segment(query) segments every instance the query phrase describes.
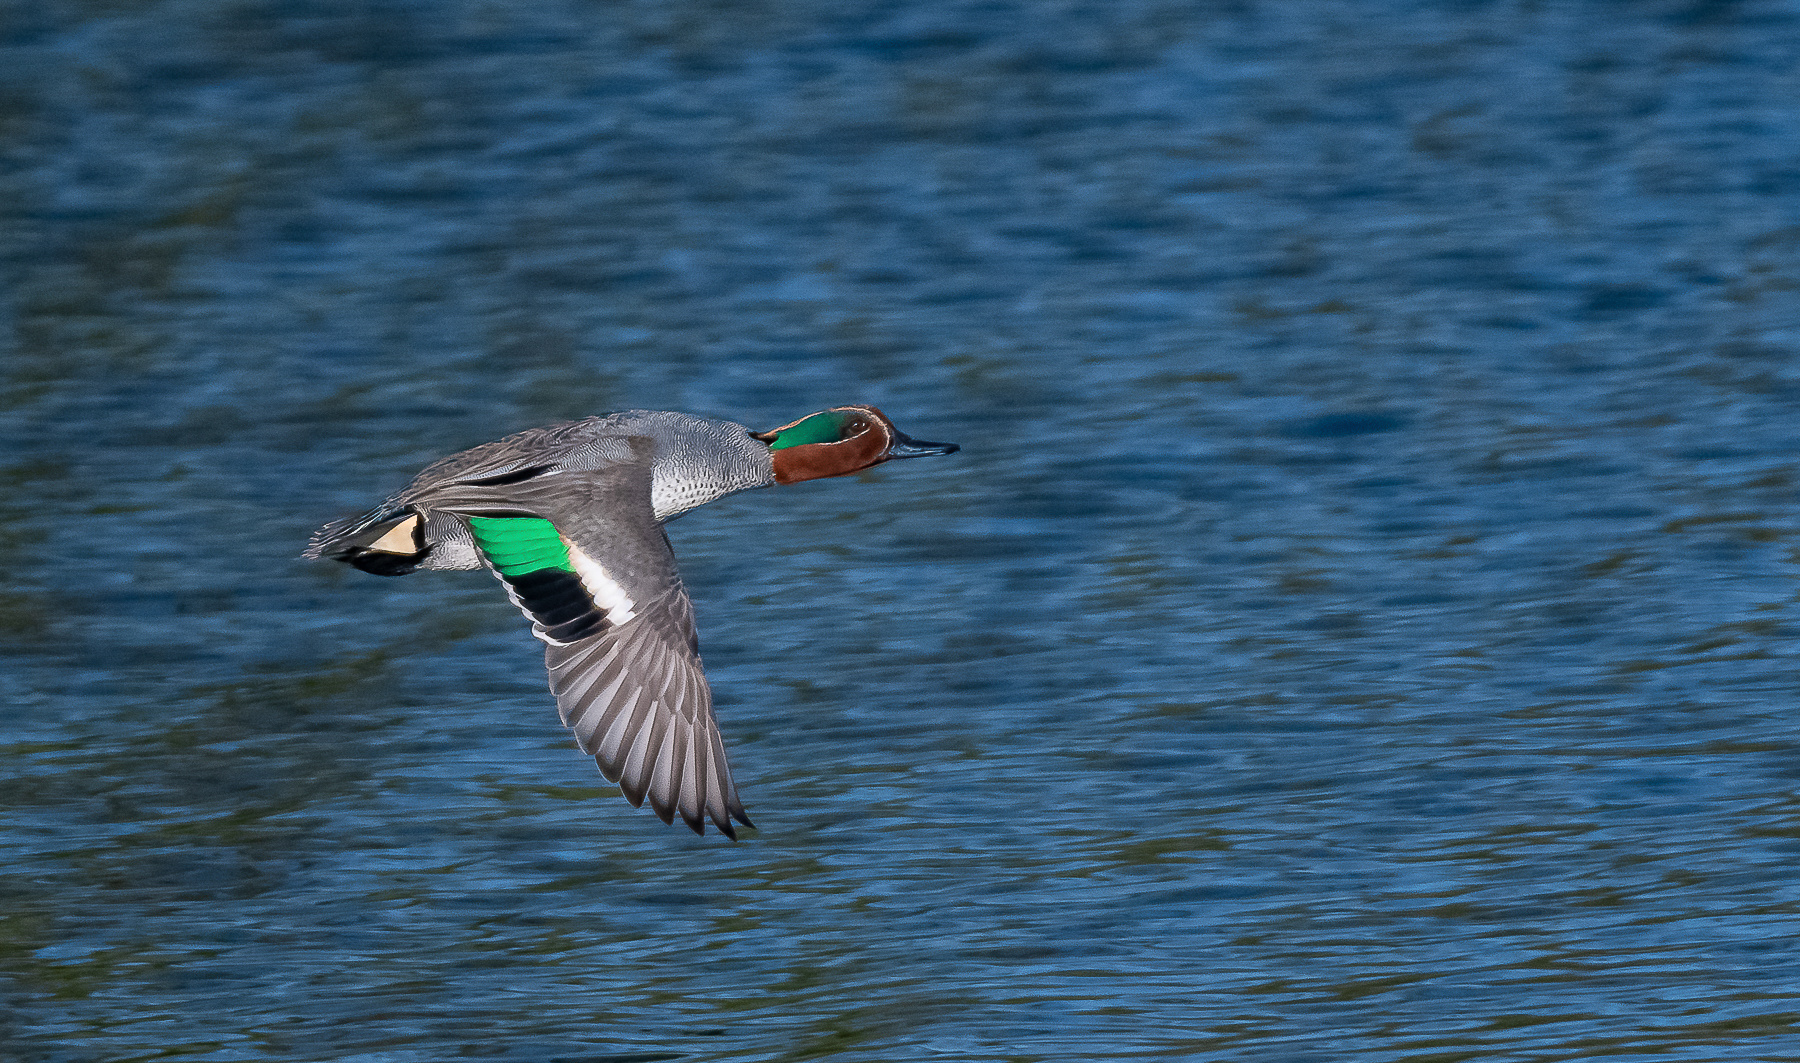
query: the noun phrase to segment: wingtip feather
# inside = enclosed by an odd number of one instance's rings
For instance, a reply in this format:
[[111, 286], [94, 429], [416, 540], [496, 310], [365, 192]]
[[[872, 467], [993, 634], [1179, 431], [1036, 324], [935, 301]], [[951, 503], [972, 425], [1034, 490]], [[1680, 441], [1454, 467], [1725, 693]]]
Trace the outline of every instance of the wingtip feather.
[[[705, 836], [708, 823], [732, 841], [740, 840], [738, 825], [756, 830], [738, 798], [720, 734], [711, 712], [710, 693], [698, 662], [673, 641], [668, 623], [651, 624], [636, 618], [605, 636], [618, 641], [603, 650], [596, 646], [552, 644], [545, 651], [551, 686], [564, 720], [585, 752], [591, 753], [602, 776], [616, 785], [634, 808], [648, 803], [661, 822], [672, 825], [676, 816], [697, 835]], [[656, 619], [655, 607], [673, 611], [675, 632], [692, 630], [685, 597], [678, 589], [645, 612]]]

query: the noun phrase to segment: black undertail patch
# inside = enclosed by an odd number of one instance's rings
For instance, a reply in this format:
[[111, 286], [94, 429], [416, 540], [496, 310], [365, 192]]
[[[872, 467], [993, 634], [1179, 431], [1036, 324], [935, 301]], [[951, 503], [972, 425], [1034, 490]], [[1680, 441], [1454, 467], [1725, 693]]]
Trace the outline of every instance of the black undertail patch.
[[402, 555], [381, 551], [361, 550], [341, 558], [359, 570], [381, 576], [399, 576], [409, 574], [418, 568], [429, 552], [428, 548], [412, 555]]

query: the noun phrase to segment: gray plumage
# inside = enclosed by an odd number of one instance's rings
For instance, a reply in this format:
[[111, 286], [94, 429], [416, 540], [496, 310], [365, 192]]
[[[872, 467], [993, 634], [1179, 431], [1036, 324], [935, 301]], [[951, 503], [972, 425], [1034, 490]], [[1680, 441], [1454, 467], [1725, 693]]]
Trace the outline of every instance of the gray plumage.
[[372, 511], [321, 527], [303, 556], [339, 560], [379, 575], [400, 575], [419, 569], [489, 569], [531, 623], [533, 634], [545, 644], [549, 682], [565, 726], [635, 806], [647, 801], [666, 824], [677, 815], [699, 834], [707, 820], [735, 839], [734, 822], [751, 825], [734, 785], [700, 658], [693, 611], [662, 524], [681, 513], [735, 491], [852, 473], [889, 460], [955, 452], [956, 445], [913, 440], [872, 406], [843, 406], [809, 415], [782, 428], [755, 434], [739, 424], [662, 411], [631, 411], [525, 431], [439, 460]]
[[[483, 564], [463, 518], [448, 509], [444, 491], [552, 462], [561, 473], [593, 472], [630, 459], [629, 438], [647, 438], [653, 446], [651, 501], [655, 521], [662, 522], [735, 491], [774, 484], [771, 452], [739, 424], [673, 412], [633, 410], [531, 429], [442, 458], [421, 471], [407, 486], [367, 513], [328, 524], [316, 532], [303, 556], [310, 559], [335, 556], [346, 544], [366, 545], [410, 507], [420, 508], [424, 519], [423, 540], [432, 547], [415, 567], [438, 570], [475, 569]], [[505, 500], [505, 484], [491, 487], [481, 496], [490, 501]]]
[[[720, 831], [735, 837], [732, 819], [750, 825], [738, 797], [714, 717], [699, 654], [693, 613], [662, 524], [681, 513], [735, 491], [773, 484], [771, 450], [741, 425], [664, 411], [629, 411], [521, 432], [437, 461], [375, 509], [359, 517], [328, 524], [315, 535], [304, 556], [337, 558], [383, 574], [426, 569], [490, 568], [468, 524], [471, 517], [528, 515], [549, 520], [569, 544], [596, 564], [618, 593], [610, 608], [602, 600], [585, 636], [566, 643], [533, 607], [503, 575], [501, 581], [546, 644], [546, 664], [562, 718], [584, 750], [636, 806], [647, 800], [666, 823], [677, 813], [698, 833], [709, 816]], [[415, 518], [412, 554], [368, 549]]]

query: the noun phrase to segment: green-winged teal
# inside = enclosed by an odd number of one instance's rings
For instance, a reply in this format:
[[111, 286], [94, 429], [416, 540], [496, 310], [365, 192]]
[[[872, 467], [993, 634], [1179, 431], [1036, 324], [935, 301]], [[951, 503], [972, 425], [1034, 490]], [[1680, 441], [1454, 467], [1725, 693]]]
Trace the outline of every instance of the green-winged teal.
[[442, 459], [426, 468], [398, 493], [364, 515], [328, 524], [314, 535], [304, 557], [337, 559], [374, 574], [399, 575], [418, 569], [490, 569], [545, 643], [550, 686], [566, 726], [635, 807], [647, 798], [665, 824], [677, 814], [699, 834], [708, 816], [723, 834], [736, 838], [732, 820], [751, 826], [735, 790], [700, 660], [694, 616], [662, 524], [681, 513], [735, 491], [853, 473], [892, 459], [953, 453], [957, 445], [911, 440], [873, 405], [830, 408], [768, 432], [675, 412], [629, 411], [528, 430]]

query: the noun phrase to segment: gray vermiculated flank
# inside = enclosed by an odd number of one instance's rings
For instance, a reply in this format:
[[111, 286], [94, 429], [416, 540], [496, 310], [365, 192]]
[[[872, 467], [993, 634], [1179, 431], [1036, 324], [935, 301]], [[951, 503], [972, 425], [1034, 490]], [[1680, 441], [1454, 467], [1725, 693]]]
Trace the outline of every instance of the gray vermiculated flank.
[[329, 554], [333, 546], [410, 508], [420, 510], [424, 520], [424, 540], [431, 548], [418, 567], [439, 570], [479, 569], [483, 563], [463, 517], [433, 505], [435, 497], [452, 485], [545, 464], [570, 472], [594, 471], [632, 458], [631, 438], [649, 439], [653, 450], [651, 500], [654, 519], [661, 522], [732, 492], [774, 484], [773, 464], [769, 447], [749, 437], [748, 429], [736, 423], [673, 412], [632, 410], [531, 429], [445, 457], [422, 470], [409, 484], [363, 517], [329, 524], [316, 535], [304, 556], [315, 558]]

